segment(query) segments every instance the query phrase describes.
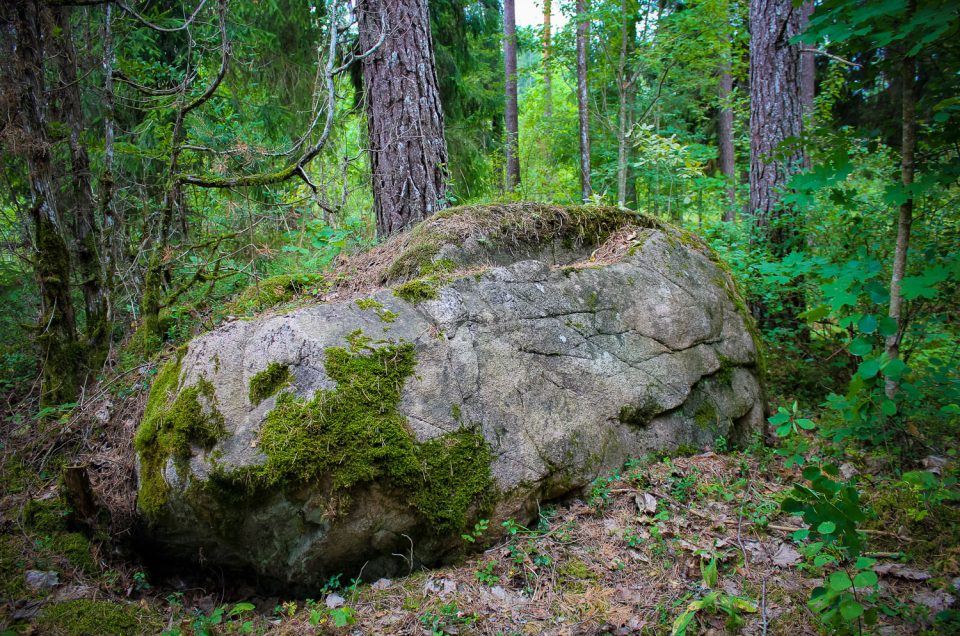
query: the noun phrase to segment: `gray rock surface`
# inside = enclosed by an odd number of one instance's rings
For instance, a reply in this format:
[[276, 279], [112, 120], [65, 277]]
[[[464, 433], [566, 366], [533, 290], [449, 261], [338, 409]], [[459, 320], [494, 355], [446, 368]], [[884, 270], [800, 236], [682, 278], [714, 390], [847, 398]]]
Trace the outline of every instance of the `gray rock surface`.
[[710, 447], [719, 435], [740, 444], [761, 428], [764, 416], [757, 346], [741, 311], [732, 282], [704, 247], [667, 228], [639, 230], [631, 248], [599, 265], [586, 259], [560, 266], [530, 259], [453, 275], [438, 286], [436, 298], [413, 304], [384, 288], [365, 295], [381, 305], [362, 309], [353, 298], [227, 324], [192, 341], [181, 362], [179, 392], [203, 382], [213, 386], [212, 404], [222, 415], [225, 434], [210, 448], [194, 447], [187, 466], [168, 459], [162, 474], [169, 489], [168, 500], [149, 525], [153, 538], [174, 552], [227, 566], [242, 566], [287, 585], [312, 585], [335, 573], [363, 569], [364, 580], [407, 571], [416, 564], [434, 564], [462, 546], [461, 529], [435, 530], [387, 478], [351, 485], [347, 504], [332, 505], [342, 493], [322, 478], [267, 488], [233, 499], [197, 494], [213, 474], [232, 474], [268, 461], [258, 442], [265, 419], [280, 398], [275, 394], [254, 405], [249, 399], [251, 379], [274, 362], [288, 366], [292, 379], [284, 391], [304, 400], [336, 388], [324, 364], [329, 347], [344, 347], [358, 328], [377, 348], [403, 342], [413, 344], [416, 368], [406, 379], [396, 407], [417, 444], [465, 429], [481, 435], [490, 451], [491, 492], [471, 505], [463, 525], [468, 530], [479, 517], [491, 519], [483, 541], [495, 537], [502, 519], [531, 520], [541, 502], [581, 491], [596, 477], [619, 467], [628, 458], [681, 446]]

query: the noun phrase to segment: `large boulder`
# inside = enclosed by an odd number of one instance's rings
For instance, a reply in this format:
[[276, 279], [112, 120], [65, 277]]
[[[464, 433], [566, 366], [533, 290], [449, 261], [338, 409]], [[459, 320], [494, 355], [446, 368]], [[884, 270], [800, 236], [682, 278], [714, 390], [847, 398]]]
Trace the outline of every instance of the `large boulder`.
[[440, 561], [463, 546], [462, 532], [480, 518], [490, 519], [491, 533], [506, 517], [527, 523], [542, 502], [576, 492], [629, 459], [654, 450], [711, 446], [719, 436], [740, 444], [762, 428], [763, 416], [760, 355], [751, 322], [732, 280], [708, 248], [693, 236], [649, 218], [609, 208], [517, 205], [451, 210], [341, 266], [322, 302], [228, 323], [197, 338], [157, 375], [136, 439], [140, 507], [154, 540], [171, 552], [226, 566], [241, 566], [286, 586], [308, 586], [337, 572], [364, 570], [364, 578]]

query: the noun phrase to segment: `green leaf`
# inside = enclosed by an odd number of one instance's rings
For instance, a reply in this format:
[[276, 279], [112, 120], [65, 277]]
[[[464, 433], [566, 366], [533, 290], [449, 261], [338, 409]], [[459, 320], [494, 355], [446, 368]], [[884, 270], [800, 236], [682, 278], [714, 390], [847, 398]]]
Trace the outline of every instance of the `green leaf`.
[[857, 374], [864, 379], [869, 379], [875, 377], [880, 370], [880, 362], [876, 359], [869, 359], [861, 363], [858, 368]]
[[886, 417], [891, 417], [897, 413], [897, 406], [895, 402], [888, 399], [884, 399], [881, 405], [881, 411]]
[[871, 567], [876, 564], [877, 560], [869, 557], [860, 556], [862, 557], [858, 557], [855, 563], [855, 567], [858, 569], [866, 569]]
[[872, 570], [864, 570], [855, 575], [853, 583], [856, 587], [861, 589], [874, 586], [877, 584], [878, 580], [877, 574]]
[[768, 422], [773, 425], [776, 426], [783, 424], [789, 421], [790, 417], [789, 411], [783, 407], [779, 407], [777, 413], [769, 418], [768, 417]]
[[896, 358], [883, 365], [882, 372], [885, 377], [895, 380], [900, 378], [907, 369], [906, 363], [901, 358]]
[[802, 429], [807, 430], [812, 430], [816, 428], [815, 424], [812, 420], [806, 419], [801, 418], [796, 420], [796, 424]]
[[716, 558], [713, 558], [705, 567], [701, 561], [701, 571], [703, 580], [706, 587], [711, 588], [715, 587], [718, 581], [718, 572]]
[[864, 612], [864, 608], [861, 603], [853, 599], [849, 599], [840, 604], [839, 610], [843, 618], [848, 621], [852, 621], [860, 617]]
[[898, 329], [897, 322], [895, 319], [888, 317], [884, 317], [879, 321], [878, 326], [879, 334], [884, 337], [887, 337], [895, 334]]
[[843, 591], [852, 587], [853, 583], [848, 575], [845, 571], [841, 570], [832, 573], [826, 580], [827, 586], [830, 590], [837, 592]]
[[870, 353], [873, 349], [872, 343], [868, 338], [860, 337], [850, 343], [848, 350], [854, 355], [862, 357]]
[[824, 521], [818, 525], [817, 530], [818, 533], [826, 535], [831, 534], [836, 530], [836, 524], [831, 521]]
[[858, 328], [861, 333], [868, 334], [874, 333], [878, 327], [878, 321], [875, 315], [869, 314], [862, 317], [858, 323]]

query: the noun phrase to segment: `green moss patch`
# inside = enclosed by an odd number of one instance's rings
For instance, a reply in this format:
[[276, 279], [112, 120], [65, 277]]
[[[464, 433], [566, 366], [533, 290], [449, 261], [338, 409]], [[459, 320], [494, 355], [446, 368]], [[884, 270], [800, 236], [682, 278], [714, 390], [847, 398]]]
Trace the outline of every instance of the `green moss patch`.
[[66, 558], [71, 565], [87, 573], [93, 573], [96, 569], [96, 564], [94, 560], [90, 541], [81, 533], [63, 533], [52, 537], [50, 547], [52, 551]]
[[162, 625], [157, 616], [144, 610], [138, 605], [79, 599], [56, 604], [46, 607], [39, 616], [38, 623], [43, 633], [55, 636], [126, 636], [130, 634], [139, 634], [154, 633], [160, 630]]
[[206, 486], [219, 502], [231, 493], [250, 496], [267, 489], [288, 487], [311, 483], [329, 483], [331, 491], [346, 496], [352, 487], [375, 481], [391, 485], [438, 530], [463, 528], [471, 506], [480, 505], [491, 488], [490, 451], [483, 437], [475, 431], [457, 431], [418, 445], [397, 408], [405, 380], [412, 374], [415, 364], [413, 344], [373, 342], [358, 332], [348, 338], [350, 348], [332, 347], [326, 350], [325, 366], [328, 376], [338, 384], [334, 389], [321, 391], [308, 401], [281, 392], [274, 409], [268, 413], [260, 431], [259, 446], [268, 459], [263, 465], [247, 467], [228, 473], [216, 470]]
[[[141, 424], [134, 439], [134, 446], [141, 459], [141, 483], [138, 495], [138, 507], [149, 518], [155, 518], [167, 500], [170, 488], [163, 476], [163, 470], [168, 458], [172, 456], [183, 470], [193, 453], [193, 447], [211, 448], [224, 433], [224, 419], [217, 409], [213, 386], [206, 379], [177, 393], [181, 369], [179, 357], [165, 364], [155, 378]], [[200, 403], [201, 396], [207, 404]]]
[[228, 306], [228, 310], [232, 313], [246, 313], [263, 309], [291, 300], [298, 295], [314, 287], [325, 288], [327, 284], [326, 279], [320, 274], [282, 274], [261, 280], [250, 286], [240, 293]]
[[249, 386], [249, 399], [252, 405], [257, 405], [265, 399], [274, 395], [291, 381], [292, 377], [288, 365], [275, 362], [271, 362], [266, 369], [256, 374], [250, 379]]
[[413, 304], [417, 304], [428, 300], [432, 300], [438, 298], [438, 286], [437, 282], [428, 278], [422, 278], [409, 281], [397, 286], [394, 290], [394, 295]]

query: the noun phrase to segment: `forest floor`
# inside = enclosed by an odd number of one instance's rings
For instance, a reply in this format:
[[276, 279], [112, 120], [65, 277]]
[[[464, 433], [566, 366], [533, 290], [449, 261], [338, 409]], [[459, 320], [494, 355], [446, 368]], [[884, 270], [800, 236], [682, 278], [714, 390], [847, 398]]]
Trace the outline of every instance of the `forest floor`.
[[[483, 551], [465, 555], [459, 565], [352, 585], [335, 577], [312, 600], [261, 596], [253, 586], [218, 575], [161, 576], [115, 554], [105, 536], [93, 539], [72, 530], [54, 477], [26, 475], [8, 455], [3, 465], [4, 483], [23, 486], [7, 488], [0, 502], [0, 634], [325, 634], [658, 634], [683, 633], [682, 624], [690, 619], [685, 634], [829, 634], [807, 603], [811, 593], [836, 567], [817, 567], [790, 535], [805, 524], [780, 512], [780, 502], [801, 475], [768, 448], [758, 446], [743, 452], [655, 458], [628, 463], [619, 473], [596, 481], [585, 497], [542, 509], [539, 523], [531, 528], [508, 524], [509, 537]], [[908, 506], [883, 504], [892, 497], [890, 489], [872, 481], [870, 458], [859, 457], [842, 464], [842, 470], [873, 486], [879, 515], [867, 524], [868, 555], [877, 559], [878, 591], [858, 597], [865, 605], [879, 608], [879, 623], [869, 628], [855, 620], [839, 625], [841, 631], [888, 634], [947, 633], [955, 626], [960, 569], [956, 516], [918, 521]]]

